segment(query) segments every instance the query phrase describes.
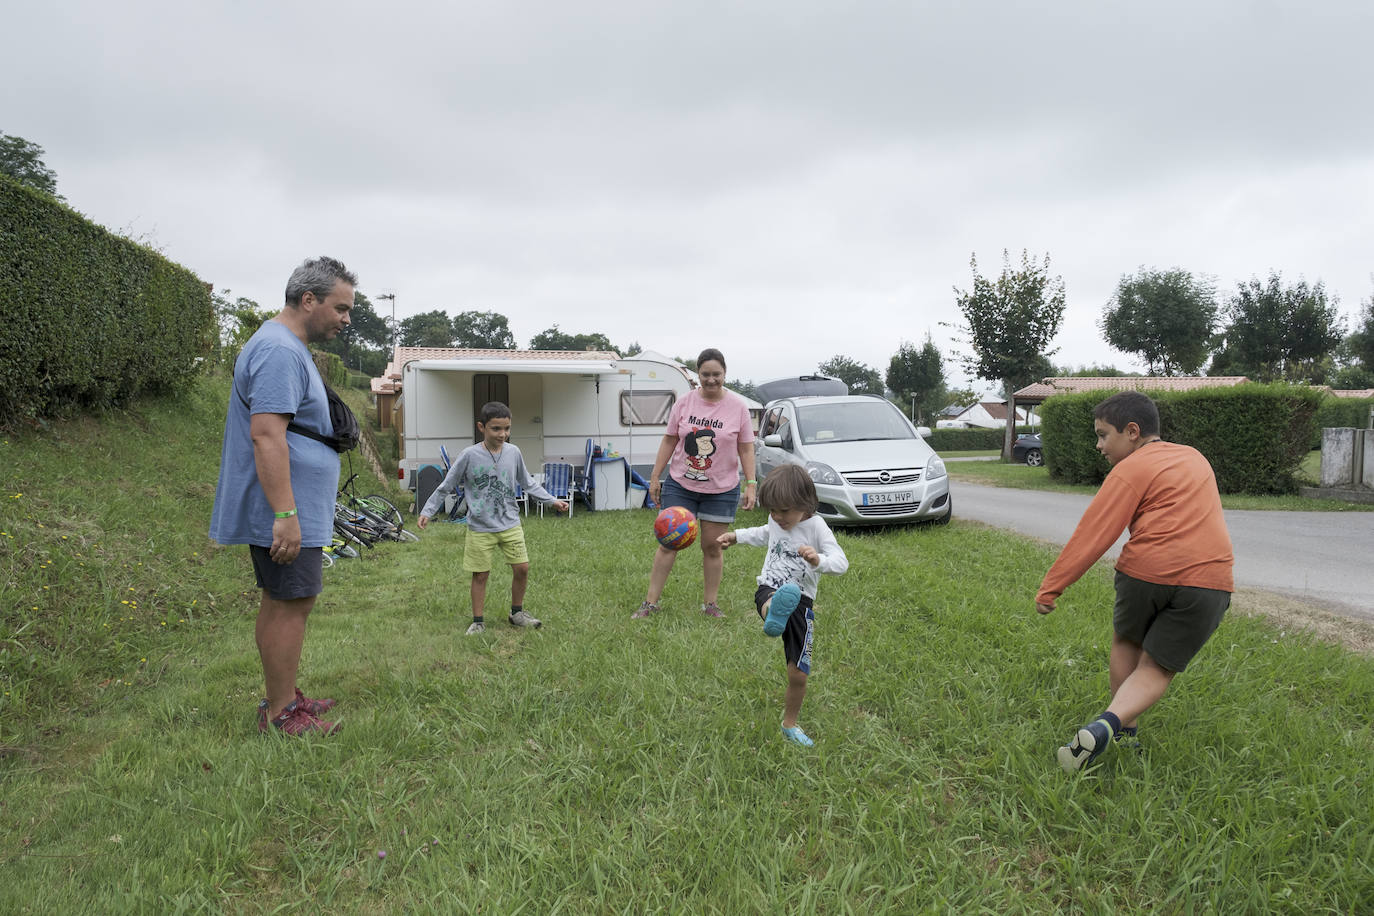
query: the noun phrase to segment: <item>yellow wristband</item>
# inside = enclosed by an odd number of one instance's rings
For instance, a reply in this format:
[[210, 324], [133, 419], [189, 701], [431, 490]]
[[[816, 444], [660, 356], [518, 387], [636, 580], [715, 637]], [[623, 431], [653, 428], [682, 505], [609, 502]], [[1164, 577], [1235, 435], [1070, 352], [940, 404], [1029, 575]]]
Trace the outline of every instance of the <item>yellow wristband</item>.
[[274, 512], [275, 517], [279, 519], [288, 518], [297, 515], [297, 510], [293, 508], [293, 509], [283, 512]]

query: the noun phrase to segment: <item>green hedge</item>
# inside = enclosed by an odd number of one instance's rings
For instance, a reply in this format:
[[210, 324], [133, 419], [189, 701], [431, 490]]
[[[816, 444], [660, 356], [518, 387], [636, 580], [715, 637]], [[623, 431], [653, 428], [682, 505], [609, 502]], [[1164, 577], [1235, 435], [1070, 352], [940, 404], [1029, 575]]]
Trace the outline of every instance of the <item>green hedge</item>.
[[[980, 450], [1002, 450], [1004, 435], [1004, 429], [951, 429], [934, 429], [931, 437], [926, 440], [936, 452]], [[1016, 434], [1032, 432], [1032, 427], [1022, 426], [1016, 429]]]
[[1317, 431], [1311, 448], [1320, 448], [1320, 430], [1327, 428], [1365, 428], [1369, 427], [1370, 411], [1374, 406], [1374, 398], [1355, 399], [1329, 396], [1323, 398], [1318, 408], [1316, 417]]
[[[1221, 493], [1275, 494], [1296, 492], [1298, 467], [1310, 448], [1322, 395], [1312, 388], [1277, 383], [1269, 385], [1250, 384], [1229, 388], [1152, 394], [1159, 409], [1163, 439], [1196, 447], [1212, 464]], [[1100, 483], [1110, 466], [1095, 449], [1092, 414], [1094, 407], [1113, 392], [1094, 392], [1076, 395], [1058, 395], [1047, 400], [1042, 407], [1042, 433], [1045, 443], [1045, 459], [1051, 477], [1073, 483]]]
[[81, 409], [122, 404], [143, 393], [183, 388], [194, 376], [213, 342], [214, 326], [210, 289], [190, 271], [127, 239], [112, 234], [49, 197], [0, 174], [0, 314], [6, 326], [0, 337], [0, 427], [21, 419], [58, 415]]
[[311, 353], [316, 366], [325, 382], [337, 391], [346, 387], [349, 379], [349, 373], [338, 355], [325, 351], [312, 348]]

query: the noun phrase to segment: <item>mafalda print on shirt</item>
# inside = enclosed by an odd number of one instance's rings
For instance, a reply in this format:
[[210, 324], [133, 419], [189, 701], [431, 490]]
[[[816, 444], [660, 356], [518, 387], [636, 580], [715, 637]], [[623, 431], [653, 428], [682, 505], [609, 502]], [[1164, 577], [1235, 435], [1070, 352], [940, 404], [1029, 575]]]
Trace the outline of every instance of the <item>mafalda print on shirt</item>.
[[709, 471], [712, 465], [711, 455], [716, 451], [715, 438], [715, 430], [710, 428], [693, 429], [684, 441], [685, 460], [687, 467], [683, 477], [695, 480], [704, 481], [709, 480]]

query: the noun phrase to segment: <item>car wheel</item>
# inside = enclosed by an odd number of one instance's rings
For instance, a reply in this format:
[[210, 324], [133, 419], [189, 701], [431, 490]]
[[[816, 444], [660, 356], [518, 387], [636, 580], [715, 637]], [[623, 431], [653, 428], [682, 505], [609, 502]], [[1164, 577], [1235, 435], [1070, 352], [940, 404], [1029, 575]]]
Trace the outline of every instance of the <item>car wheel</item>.
[[1025, 460], [1026, 464], [1031, 467], [1040, 467], [1045, 463], [1041, 449], [1031, 449], [1026, 452]]

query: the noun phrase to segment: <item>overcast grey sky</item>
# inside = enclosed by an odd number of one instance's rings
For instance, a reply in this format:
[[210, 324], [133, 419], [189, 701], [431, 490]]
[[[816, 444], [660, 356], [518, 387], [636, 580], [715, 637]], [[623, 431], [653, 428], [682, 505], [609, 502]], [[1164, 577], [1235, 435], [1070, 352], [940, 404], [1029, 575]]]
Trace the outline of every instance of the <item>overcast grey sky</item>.
[[1000, 271], [1002, 249], [1049, 256], [1069, 298], [1056, 364], [1139, 366], [1101, 341], [1096, 323], [1120, 276], [1146, 265], [1214, 276], [1223, 294], [1255, 274], [1323, 281], [1349, 317], [1374, 290], [1374, 122], [1369, 115], [1374, 8], [1367, 2], [850, 2], [434, 2], [121, 3], [51, 0], [6, 11], [0, 130], [39, 143], [68, 203], [105, 226], [142, 239], [220, 288], [276, 308], [289, 271], [305, 257], [330, 253], [358, 272], [364, 294], [395, 292], [398, 318], [431, 309], [502, 312], [521, 347], [551, 324], [685, 357], [713, 345], [726, 352], [730, 377], [761, 380], [808, 371], [838, 353], [884, 370], [900, 342], [935, 337], [954, 383], [962, 381], [948, 324], [959, 320], [953, 287], [969, 288], [973, 253], [986, 276]]

